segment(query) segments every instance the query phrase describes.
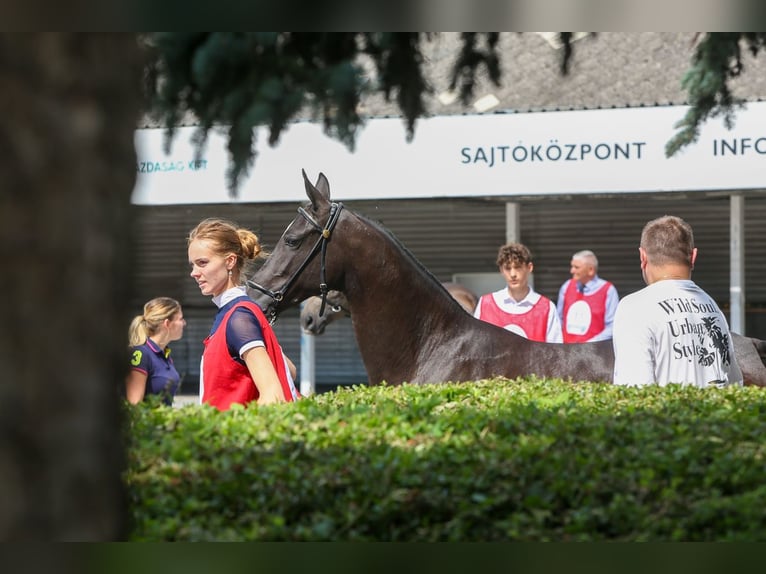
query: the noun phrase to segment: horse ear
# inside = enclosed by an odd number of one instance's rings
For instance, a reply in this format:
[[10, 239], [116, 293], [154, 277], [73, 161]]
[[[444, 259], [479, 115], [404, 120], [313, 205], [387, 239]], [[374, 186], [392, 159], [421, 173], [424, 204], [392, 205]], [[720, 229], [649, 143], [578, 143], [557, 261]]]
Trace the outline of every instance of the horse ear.
[[302, 171], [306, 192], [308, 197], [311, 201], [313, 207], [316, 209], [321, 202], [329, 202], [330, 196], [329, 183], [324, 174], [320, 173], [315, 187], [309, 180], [304, 169]]
[[329, 201], [330, 197], [330, 189], [329, 182], [325, 175], [320, 172], [315, 185], [316, 189]]

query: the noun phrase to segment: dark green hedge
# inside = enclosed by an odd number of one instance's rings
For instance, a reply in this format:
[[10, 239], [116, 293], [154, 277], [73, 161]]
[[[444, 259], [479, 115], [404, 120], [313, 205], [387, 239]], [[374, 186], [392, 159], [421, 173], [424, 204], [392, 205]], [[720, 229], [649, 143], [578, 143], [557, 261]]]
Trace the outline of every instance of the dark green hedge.
[[362, 540], [395, 541], [766, 540], [766, 394], [756, 387], [719, 390], [672, 387], [634, 389], [557, 381], [492, 379], [478, 383], [344, 389], [285, 405], [218, 412], [209, 407], [191, 406], [176, 409], [155, 405], [126, 406], [129, 462], [125, 476], [133, 521], [132, 540]]

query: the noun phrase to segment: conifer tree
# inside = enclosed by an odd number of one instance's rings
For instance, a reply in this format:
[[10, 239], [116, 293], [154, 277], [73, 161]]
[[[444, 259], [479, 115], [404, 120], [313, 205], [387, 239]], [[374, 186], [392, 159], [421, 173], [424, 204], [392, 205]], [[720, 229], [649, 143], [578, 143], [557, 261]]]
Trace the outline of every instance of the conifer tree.
[[[401, 32], [397, 33], [328, 33], [274, 32], [266, 33], [159, 33], [146, 35], [150, 58], [146, 75], [149, 110], [168, 130], [168, 148], [175, 128], [189, 113], [199, 125], [195, 143], [201, 147], [213, 126], [226, 130], [232, 162], [228, 175], [231, 193], [254, 164], [254, 127], [268, 126], [269, 144], [274, 145], [289, 122], [301, 115], [322, 122], [326, 133], [353, 149], [357, 131], [364, 121], [357, 110], [366, 97], [380, 93], [388, 101], [395, 101], [411, 138], [414, 133], [417, 119], [427, 114], [425, 98], [432, 93], [424, 63], [424, 48], [438, 33]], [[681, 81], [691, 108], [677, 127], [678, 133], [665, 145], [668, 157], [697, 139], [701, 125], [709, 118], [721, 115], [729, 128], [741, 103], [731, 93], [730, 82], [744, 71], [742, 49], [757, 55], [764, 45], [765, 33], [698, 33], [688, 72]], [[501, 85], [500, 32], [486, 33], [462, 33], [451, 73], [449, 88], [457, 92], [464, 106], [470, 101], [480, 71], [495, 85]], [[566, 75], [574, 55], [573, 33], [563, 32], [557, 35], [562, 46], [559, 72]]]

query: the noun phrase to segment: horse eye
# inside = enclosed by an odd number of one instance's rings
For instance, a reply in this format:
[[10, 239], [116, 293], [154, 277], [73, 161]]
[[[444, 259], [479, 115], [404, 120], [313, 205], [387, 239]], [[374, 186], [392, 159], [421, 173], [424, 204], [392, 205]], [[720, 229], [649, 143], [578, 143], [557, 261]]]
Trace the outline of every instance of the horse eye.
[[285, 237], [284, 240], [285, 244], [289, 247], [294, 248], [299, 247], [302, 241], [300, 238], [294, 237]]

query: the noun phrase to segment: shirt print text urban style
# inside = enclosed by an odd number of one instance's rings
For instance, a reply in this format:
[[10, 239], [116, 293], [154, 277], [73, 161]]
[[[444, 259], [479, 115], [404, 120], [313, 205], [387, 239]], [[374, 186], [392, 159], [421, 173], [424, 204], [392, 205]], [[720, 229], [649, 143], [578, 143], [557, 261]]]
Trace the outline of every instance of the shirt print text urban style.
[[726, 318], [714, 300], [690, 279], [657, 281], [636, 292], [627, 295], [619, 302], [615, 315], [613, 334], [613, 344], [615, 356], [614, 383], [622, 385], [678, 384], [702, 387], [742, 384], [742, 374], [734, 355], [733, 346]]
[[[729, 365], [731, 360], [729, 353], [729, 337], [717, 323], [718, 311], [712, 304], [698, 301], [693, 298], [683, 298], [677, 297], [658, 301], [658, 305], [668, 316], [667, 324], [672, 341], [672, 349], [676, 359], [696, 360], [701, 366], [710, 366], [716, 361], [716, 354], [724, 365]], [[691, 333], [694, 337], [690, 341], [688, 337]]]

